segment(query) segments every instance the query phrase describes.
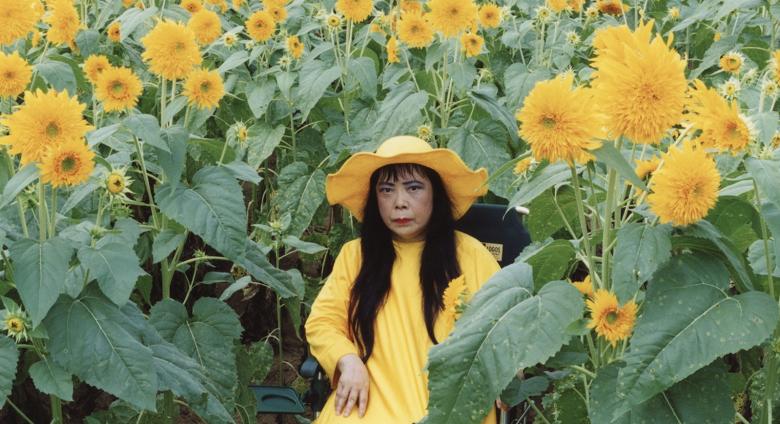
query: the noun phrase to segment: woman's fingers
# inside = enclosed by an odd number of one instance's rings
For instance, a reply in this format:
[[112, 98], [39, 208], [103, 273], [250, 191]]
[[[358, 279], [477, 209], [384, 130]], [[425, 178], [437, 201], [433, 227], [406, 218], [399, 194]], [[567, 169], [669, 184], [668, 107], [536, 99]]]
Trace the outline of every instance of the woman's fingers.
[[361, 388], [359, 398], [358, 409], [359, 417], [361, 417], [362, 418], [365, 414], [367, 406], [369, 392], [368, 387], [366, 387], [362, 389]]
[[336, 394], [335, 405], [336, 416], [341, 415], [341, 411], [342, 411], [346, 401], [349, 393], [349, 389], [344, 385], [340, 382], [337, 389]]
[[358, 395], [358, 390], [354, 388], [352, 388], [349, 395], [348, 395], [346, 404], [343, 416], [347, 417], [351, 414], [352, 409], [357, 401]]

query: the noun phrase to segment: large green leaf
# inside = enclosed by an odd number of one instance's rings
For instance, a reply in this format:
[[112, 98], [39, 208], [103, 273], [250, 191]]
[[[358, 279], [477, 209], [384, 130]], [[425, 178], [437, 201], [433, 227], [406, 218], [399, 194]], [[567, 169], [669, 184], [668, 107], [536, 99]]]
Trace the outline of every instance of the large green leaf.
[[724, 236], [732, 241], [738, 252], [744, 252], [752, 242], [756, 240], [761, 232], [760, 227], [759, 215], [755, 208], [752, 204], [741, 198], [734, 196], [720, 196], [715, 207], [707, 215], [706, 220], [713, 224]]
[[247, 84], [246, 89], [247, 102], [255, 118], [261, 118], [265, 113], [274, 96], [276, 88], [276, 82], [270, 79], [267, 79], [252, 83]]
[[736, 278], [736, 282], [741, 291], [753, 290], [754, 284], [754, 277], [751, 273], [743, 254], [739, 252], [732, 242], [721, 234], [719, 230], [706, 220], [703, 220], [689, 227], [690, 234], [695, 237], [708, 240], [714, 244], [724, 256], [727, 260], [730, 267], [733, 271]]
[[33, 182], [38, 179], [39, 175], [38, 166], [36, 163], [31, 163], [19, 169], [5, 185], [3, 189], [2, 198], [0, 201], [0, 208], [4, 207], [12, 202], [16, 197], [20, 193], [29, 185]]
[[306, 62], [301, 68], [299, 76], [299, 83], [294, 95], [294, 104], [301, 112], [301, 120], [305, 120], [312, 109], [322, 97], [330, 85], [340, 77], [341, 73], [341, 68], [337, 65], [330, 67], [325, 63], [319, 60], [312, 60]]
[[14, 379], [16, 374], [19, 355], [18, 349], [13, 340], [3, 335], [0, 335], [0, 409], [4, 406], [7, 398], [11, 393]]
[[671, 257], [671, 233], [672, 229], [670, 225], [664, 225], [652, 226], [641, 223], [630, 223], [622, 227], [617, 234], [617, 242], [614, 256], [613, 289], [622, 304], [633, 298], [640, 285], [651, 278], [654, 272]]
[[505, 128], [510, 138], [515, 144], [519, 143], [517, 121], [512, 112], [505, 106], [498, 103], [496, 99], [497, 95], [495, 87], [489, 86], [483, 86], [468, 93], [468, 97], [479, 107], [489, 113], [493, 120], [501, 123]]
[[73, 254], [73, 250], [65, 239], [55, 237], [42, 242], [30, 239], [21, 239], [10, 245], [9, 249], [14, 265], [14, 277], [21, 300], [32, 320], [33, 327], [37, 327], [57, 300], [60, 294], [64, 292], [64, 279], [69, 267], [69, 262]]
[[87, 289], [76, 299], [66, 296], [61, 296], [44, 321], [49, 337], [48, 347], [53, 361], [85, 382], [107, 392], [140, 408], [148, 410], [155, 410], [155, 401], [158, 385], [154, 367], [150, 365], [152, 358], [152, 351], [142, 343], [141, 336], [136, 329], [128, 325], [128, 317], [114, 304], [95, 289]]
[[597, 159], [600, 162], [617, 171], [618, 175], [630, 181], [635, 186], [643, 190], [647, 191], [647, 188], [643, 181], [639, 178], [634, 169], [626, 160], [622, 154], [611, 144], [605, 141], [600, 148], [590, 151]]
[[52, 88], [58, 91], [62, 91], [67, 90], [68, 94], [72, 95], [76, 95], [77, 91], [77, 80], [72, 68], [66, 63], [51, 60], [47, 60], [40, 63], [35, 66], [36, 71], [45, 79]]
[[536, 252], [529, 256], [524, 257], [523, 260], [533, 268], [533, 275], [534, 287], [537, 291], [548, 282], [561, 279], [565, 276], [570, 264], [576, 258], [576, 251], [569, 240], [555, 240], [541, 248]]
[[81, 263], [90, 272], [90, 276], [95, 278], [104, 294], [113, 302], [120, 306], [127, 302], [138, 278], [147, 274], [138, 264], [138, 258], [130, 245], [113, 242], [96, 248], [85, 246], [78, 250], [78, 257]]
[[[279, 210], [292, 213], [292, 221], [287, 231], [291, 235], [299, 237], [309, 225], [316, 211], [325, 198], [325, 173], [320, 169], [316, 169], [311, 173], [305, 172], [301, 174], [299, 171], [306, 170], [306, 166], [298, 166], [294, 163], [282, 169], [280, 176], [279, 201], [278, 206]], [[283, 185], [282, 179], [292, 182]]]
[[203, 368], [206, 375], [216, 388], [216, 394], [222, 403], [232, 409], [237, 381], [235, 357], [233, 347], [241, 333], [241, 326], [235, 313], [228, 305], [216, 299], [203, 297], [199, 299], [193, 307], [193, 314], [190, 318], [184, 305], [171, 299], [166, 299], [152, 306], [150, 321], [164, 339], [174, 344], [182, 351], [194, 359], [197, 364]]
[[162, 136], [165, 143], [169, 148], [170, 152], [160, 149], [157, 153], [160, 166], [164, 172], [166, 181], [173, 185], [177, 184], [181, 178], [186, 166], [186, 161], [187, 143], [189, 139], [189, 133], [183, 128], [179, 126], [164, 129], [162, 132]]
[[123, 120], [123, 125], [129, 129], [135, 136], [146, 143], [166, 152], [170, 152], [169, 148], [161, 136], [159, 122], [155, 116], [146, 114], [133, 114]]
[[36, 388], [43, 393], [55, 395], [63, 400], [72, 401], [73, 385], [71, 374], [66, 371], [48, 358], [44, 357], [29, 368], [29, 373]]
[[541, 166], [535, 171], [533, 176], [525, 183], [520, 186], [518, 190], [509, 202], [509, 206], [526, 206], [538, 196], [548, 189], [569, 180], [571, 176], [569, 165], [564, 162], [559, 162], [545, 166]]
[[412, 82], [408, 81], [390, 91], [381, 102], [373, 133], [373, 145], [369, 150], [374, 150], [374, 147], [386, 139], [401, 134], [415, 133], [416, 127], [424, 117], [422, 111], [428, 100], [428, 94], [424, 92], [417, 92]]
[[285, 127], [280, 125], [273, 128], [264, 122], [259, 122], [248, 129], [247, 140], [248, 150], [247, 163], [255, 169], [260, 168], [263, 162], [272, 154], [274, 150], [280, 143], [285, 132]]
[[777, 189], [777, 182], [780, 181], [780, 161], [774, 160], [765, 160], [754, 158], [748, 158], [745, 162], [746, 168], [757, 184], [762, 198], [771, 202], [780, 207], [780, 190]]
[[700, 370], [661, 393], [629, 409], [620, 406], [618, 378], [620, 362], [615, 362], [599, 370], [590, 388], [590, 419], [592, 423], [609, 424], [677, 423], [684, 424], [729, 424], [733, 422], [734, 407], [731, 401], [727, 377], [722, 363], [716, 362]]
[[347, 91], [351, 91], [359, 87], [364, 98], [372, 98], [376, 97], [377, 89], [377, 79], [376, 68], [373, 60], [368, 57], [349, 58], [349, 72], [345, 89]]
[[532, 292], [532, 273], [529, 265], [518, 263], [504, 268], [496, 274], [478, 291], [462, 316], [457, 322], [454, 332], [442, 343], [431, 347], [428, 364], [430, 397], [427, 416], [422, 423], [444, 423], [451, 424], [479, 422], [512, 379], [518, 370], [544, 362], [559, 350], [568, 339], [565, 328], [582, 315], [583, 303], [581, 294], [571, 285], [561, 281], [549, 283], [535, 296]]
[[242, 255], [244, 248], [247, 217], [244, 205], [242, 190], [229, 171], [221, 167], [203, 167], [194, 176], [191, 188], [180, 186], [173, 187], [168, 184], [162, 185], [155, 194], [155, 199], [162, 212], [172, 219], [186, 227], [224, 255], [229, 257]]
[[[455, 131], [446, 147], [455, 151], [471, 169], [486, 168], [491, 175], [506, 162], [512, 159], [506, 149], [505, 132], [495, 121], [485, 119], [478, 122], [469, 121]], [[509, 199], [511, 195], [510, 186], [513, 180], [513, 176], [507, 173], [492, 182], [490, 190], [497, 195]]]
[[273, 266], [268, 260], [263, 252], [262, 248], [255, 242], [247, 239], [245, 252], [237, 258], [231, 258], [234, 262], [245, 269], [257, 280], [273, 289], [281, 298], [303, 297], [303, 291], [298, 288], [292, 280], [289, 274]]
[[547, 191], [542, 195], [533, 200], [528, 207], [531, 211], [544, 211], [544, 213], [533, 213], [529, 214], [525, 221], [525, 225], [533, 241], [542, 241], [552, 236], [558, 231], [566, 226], [564, 219], [565, 216], [566, 221], [578, 237], [582, 234], [578, 223], [576, 199], [574, 191], [570, 186], [564, 186], [557, 190], [551, 189]]
[[687, 254], [673, 257], [663, 268], [658, 270], [649, 284], [643, 309], [630, 342], [630, 349], [625, 355], [626, 367], [620, 371], [619, 388], [630, 405], [638, 405], [665, 390], [721, 356], [754, 346], [762, 342], [770, 335], [778, 320], [778, 305], [765, 293], [753, 291], [734, 296], [728, 296], [729, 274], [724, 265], [712, 258], [699, 255]]

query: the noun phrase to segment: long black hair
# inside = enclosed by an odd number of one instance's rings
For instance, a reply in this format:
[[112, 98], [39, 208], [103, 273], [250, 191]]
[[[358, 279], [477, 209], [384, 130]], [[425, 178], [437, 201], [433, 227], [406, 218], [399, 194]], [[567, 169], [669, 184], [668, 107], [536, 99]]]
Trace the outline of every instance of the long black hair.
[[375, 323], [379, 311], [383, 306], [390, 291], [392, 267], [396, 257], [392, 232], [384, 223], [379, 212], [376, 190], [379, 181], [396, 181], [400, 176], [425, 175], [430, 181], [433, 192], [431, 216], [425, 231], [425, 243], [421, 256], [420, 282], [423, 296], [421, 305], [429, 338], [434, 344], [438, 343], [434, 333], [434, 323], [443, 306], [443, 293], [451, 280], [460, 276], [461, 271], [457, 259], [452, 204], [439, 174], [430, 168], [415, 164], [391, 164], [383, 167], [374, 172], [371, 177], [361, 230], [361, 243], [362, 261], [359, 273], [351, 290], [349, 304], [349, 328], [365, 362], [370, 357], [374, 347]]

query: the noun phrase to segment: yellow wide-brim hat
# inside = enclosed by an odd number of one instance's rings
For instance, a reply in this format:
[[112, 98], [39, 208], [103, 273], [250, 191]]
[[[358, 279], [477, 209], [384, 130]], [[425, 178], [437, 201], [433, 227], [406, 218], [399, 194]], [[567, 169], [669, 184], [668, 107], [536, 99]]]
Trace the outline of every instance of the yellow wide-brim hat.
[[331, 205], [339, 204], [347, 208], [360, 222], [363, 218], [363, 212], [368, 196], [371, 175], [378, 169], [386, 165], [406, 163], [418, 164], [432, 169], [439, 174], [453, 205], [453, 217], [457, 219], [464, 215], [477, 198], [486, 194], [488, 188], [486, 184], [488, 173], [486, 169], [471, 170], [454, 151], [444, 148], [433, 148], [422, 139], [411, 136], [397, 136], [385, 140], [374, 153], [368, 152], [360, 152], [351, 156], [336, 173], [328, 174], [326, 182], [326, 193], [328, 201]]

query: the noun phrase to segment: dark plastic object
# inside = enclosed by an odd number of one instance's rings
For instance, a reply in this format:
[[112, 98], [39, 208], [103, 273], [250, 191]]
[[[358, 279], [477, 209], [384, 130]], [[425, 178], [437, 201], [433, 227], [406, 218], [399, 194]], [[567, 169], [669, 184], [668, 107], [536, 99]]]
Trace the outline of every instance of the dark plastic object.
[[304, 395], [304, 401], [309, 404], [313, 412], [318, 412], [323, 409], [331, 389], [329, 380], [324, 370], [313, 356], [308, 356], [300, 368], [300, 372], [301, 376], [311, 380], [310, 387]]
[[305, 409], [298, 394], [291, 387], [271, 386], [257, 386], [253, 385], [249, 387], [253, 392], [257, 401], [256, 408], [258, 413], [291, 414], [303, 414]]
[[502, 267], [512, 264], [523, 248], [530, 244], [530, 236], [522, 224], [521, 215], [513, 209], [507, 210], [507, 206], [490, 204], [474, 204], [461, 219], [456, 222], [456, 229], [471, 235], [486, 245]]

